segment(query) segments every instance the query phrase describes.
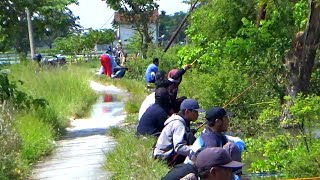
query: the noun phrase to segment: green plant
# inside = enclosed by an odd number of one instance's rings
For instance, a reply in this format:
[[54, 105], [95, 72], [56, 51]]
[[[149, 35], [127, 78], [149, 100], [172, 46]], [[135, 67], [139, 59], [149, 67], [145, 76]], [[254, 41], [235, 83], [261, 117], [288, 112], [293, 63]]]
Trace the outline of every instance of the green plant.
[[148, 137], [146, 138], [138, 137], [130, 130], [128, 131], [120, 132], [121, 134], [117, 136], [117, 144], [114, 150], [106, 155], [107, 161], [106, 168], [114, 173], [113, 174], [112, 179], [160, 179], [168, 170], [165, 164], [160, 163], [152, 158], [152, 150], [151, 148], [154, 143], [154, 138]]

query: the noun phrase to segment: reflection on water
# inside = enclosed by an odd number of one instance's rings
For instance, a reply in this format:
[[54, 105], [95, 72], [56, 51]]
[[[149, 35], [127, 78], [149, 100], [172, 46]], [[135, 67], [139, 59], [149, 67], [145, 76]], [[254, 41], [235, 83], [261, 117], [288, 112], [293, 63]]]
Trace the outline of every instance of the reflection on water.
[[105, 95], [100, 95], [100, 96], [97, 101], [97, 102], [93, 107], [91, 115], [91, 119], [96, 120], [104, 121], [109, 120], [107, 121], [112, 121], [112, 117], [122, 115], [123, 113], [123, 102], [119, 101], [119, 98], [117, 98], [117, 95], [113, 94], [103, 94]]
[[68, 134], [63, 139], [69, 138], [82, 137], [100, 134], [105, 134], [108, 127], [116, 125], [124, 119], [125, 115], [123, 109], [124, 104], [119, 96], [115, 94], [101, 94], [97, 100], [97, 102], [92, 106], [91, 117], [88, 119], [78, 119], [71, 122], [71, 127], [67, 128]]

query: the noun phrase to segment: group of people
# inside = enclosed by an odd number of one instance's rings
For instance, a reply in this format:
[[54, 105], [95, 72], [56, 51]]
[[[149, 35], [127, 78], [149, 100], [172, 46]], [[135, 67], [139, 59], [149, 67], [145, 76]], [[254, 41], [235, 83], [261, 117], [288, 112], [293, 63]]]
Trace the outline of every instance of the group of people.
[[[159, 62], [159, 58], [154, 58], [152, 63], [148, 67], [145, 74], [145, 79], [147, 83], [154, 83], [156, 90], [146, 97], [141, 106], [139, 112], [139, 122], [137, 128], [137, 134], [143, 136], [148, 135], [155, 136], [157, 140], [153, 148], [153, 158], [166, 162], [171, 169], [163, 179], [201, 179], [220, 180], [245, 179], [247, 178], [241, 177], [242, 173], [241, 153], [244, 151], [245, 145], [241, 138], [225, 135], [228, 129], [230, 118], [233, 114], [226, 111], [223, 107], [214, 106], [205, 111], [200, 107], [197, 100], [185, 97], [177, 97], [179, 86], [186, 71], [191, 68], [191, 64], [186, 65], [181, 69], [173, 69], [168, 73], [158, 70]], [[195, 137], [196, 130], [191, 129], [191, 123], [197, 120], [200, 113], [205, 112], [206, 125], [199, 137]]]
[[[123, 58], [119, 55], [119, 57], [117, 56], [118, 54], [117, 53], [115, 54], [112, 48], [110, 47], [109, 47], [106, 52], [106, 53], [100, 56], [101, 67], [98, 73], [99, 75], [104, 74], [112, 78], [122, 78], [125, 74], [125, 72], [129, 69], [124, 66], [123, 65], [124, 61], [123, 63], [119, 58]], [[115, 46], [116, 52], [119, 52], [119, 51], [123, 52], [123, 48], [120, 40], [119, 43]], [[117, 58], [118, 60], [118, 61], [116, 60]]]

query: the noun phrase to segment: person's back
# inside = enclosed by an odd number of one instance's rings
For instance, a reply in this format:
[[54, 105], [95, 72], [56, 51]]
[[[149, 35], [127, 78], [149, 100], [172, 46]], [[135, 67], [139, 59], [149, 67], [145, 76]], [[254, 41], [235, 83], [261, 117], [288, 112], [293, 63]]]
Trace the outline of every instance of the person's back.
[[159, 62], [158, 58], [154, 58], [153, 61], [153, 63], [148, 66], [145, 73], [145, 79], [147, 83], [154, 83], [155, 81], [155, 74], [156, 74], [158, 70], [158, 66]]
[[104, 70], [104, 74], [110, 77], [111, 77], [112, 71], [112, 63], [110, 58], [108, 54], [104, 54], [100, 56], [101, 65], [102, 65]]
[[142, 103], [140, 108], [139, 111], [139, 116], [138, 114], [139, 122], [142, 116], [150, 106], [152, 106], [155, 102], [155, 92], [154, 92], [150, 94], [149, 94]]
[[146, 111], [142, 116], [139, 122], [137, 129], [138, 134], [147, 135], [152, 135], [161, 132], [164, 126], [164, 123], [167, 118], [169, 108], [170, 108], [169, 94], [166, 88], [158, 88], [155, 92], [155, 104], [154, 104], [146, 110]]
[[137, 130], [138, 134], [145, 135], [153, 135], [158, 133], [161, 132], [164, 126], [164, 123], [167, 118], [167, 113], [161, 106], [157, 104], [154, 104], [148, 108], [141, 118], [137, 127]]

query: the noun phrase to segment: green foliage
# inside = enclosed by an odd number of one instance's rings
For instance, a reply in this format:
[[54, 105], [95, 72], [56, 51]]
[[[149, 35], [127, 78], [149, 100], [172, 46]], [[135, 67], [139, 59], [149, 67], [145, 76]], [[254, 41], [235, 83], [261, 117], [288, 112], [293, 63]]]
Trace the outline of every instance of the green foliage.
[[[80, 66], [69, 66], [67, 70], [57, 69], [44, 71], [40, 71], [36, 65], [25, 63], [10, 66], [12, 75], [8, 78], [6, 74], [1, 74], [0, 79], [1, 108], [0, 121], [0, 151], [1, 155], [0, 162], [0, 179], [26, 179], [30, 170], [31, 165], [41, 156], [45, 155], [51, 151], [54, 146], [53, 142], [63, 131], [68, 124], [68, 118], [72, 115], [85, 115], [86, 110], [96, 100], [96, 94], [89, 88], [89, 79], [91, 76], [86, 69]], [[36, 99], [33, 97], [43, 97], [47, 100], [41, 99]], [[14, 81], [20, 82], [19, 84]]]
[[[106, 156], [107, 160], [106, 168], [114, 173], [112, 179], [160, 179], [168, 170], [165, 164], [157, 162], [152, 156], [152, 150], [151, 148], [154, 143], [155, 139], [151, 137], [144, 138], [140, 137], [136, 137], [135, 133], [129, 131], [119, 132], [120, 134], [116, 136], [117, 145], [113, 151]], [[131, 168], [135, 166], [137, 168]]]
[[[165, 11], [161, 11], [159, 17], [159, 34], [160, 36], [164, 35], [164, 38], [160, 40], [167, 42], [165, 41], [168, 41], [176, 29], [179, 24], [180, 24], [182, 20], [186, 15], [186, 13], [184, 12], [175, 12], [175, 13], [171, 15], [167, 15]], [[175, 40], [176, 44], [178, 42], [184, 42], [186, 37], [185, 30], [186, 30], [186, 26], [181, 29], [181, 30], [178, 34]]]
[[27, 27], [27, 21], [26, 17], [25, 8], [29, 8], [30, 12], [33, 17], [33, 25], [36, 34], [35, 39], [37, 43], [38, 40], [50, 46], [53, 40], [58, 36], [63, 36], [78, 29], [79, 26], [75, 23], [77, 19], [67, 7], [69, 5], [73, 3], [77, 3], [77, 0], [57, 0], [53, 1], [49, 0], [35, 0], [31, 1], [17, 0], [3, 0], [0, 5], [0, 21], [4, 23], [0, 23], [0, 34], [2, 35], [0, 39], [0, 51], [4, 51], [10, 49], [8, 48], [14, 47], [17, 52], [26, 54], [29, 49]]
[[[19, 149], [21, 148], [22, 142], [20, 138], [13, 127], [13, 122], [11, 117], [10, 119], [10, 114], [7, 109], [6, 111], [2, 111], [3, 114], [0, 114], [0, 151], [1, 155], [0, 160], [0, 179], [18, 179], [21, 175], [22, 164], [19, 161], [20, 154], [19, 153]], [[9, 110], [8, 106], [5, 107]], [[6, 106], [3, 103], [2, 106]]]
[[72, 116], [76, 116], [82, 114], [83, 108], [81, 107], [86, 107], [95, 101], [96, 95], [89, 86], [89, 81], [91, 78], [91, 72], [89, 72], [84, 68], [80, 66], [72, 65], [68, 66], [68, 70], [60, 69], [55, 69], [43, 71], [36, 73], [35, 72], [37, 68], [36, 65], [26, 64], [19, 64], [12, 67], [12, 74], [14, 75], [13, 79], [19, 79], [26, 83], [19, 88], [24, 91], [34, 96], [39, 97], [43, 97], [50, 103], [50, 107], [52, 107], [54, 112], [58, 113], [59, 120], [58, 124], [66, 126], [68, 122], [68, 117]]
[[113, 21], [114, 26], [116, 26], [123, 23], [125, 24], [129, 24], [133, 25], [134, 29], [141, 35], [142, 39], [140, 43], [141, 43], [141, 48], [140, 50], [142, 51], [143, 57], [146, 57], [146, 53], [148, 49], [149, 44], [152, 42], [152, 37], [150, 32], [149, 25], [152, 21], [155, 21], [154, 17], [153, 19], [154, 11], [158, 9], [158, 5], [155, 1], [151, 0], [143, 0], [145, 1], [137, 0], [104, 0], [108, 5], [108, 6], [119, 13], [120, 21], [116, 18], [114, 22]]
[[74, 55], [81, 54], [88, 54], [92, 52], [90, 51], [93, 51], [95, 45], [98, 44], [108, 44], [114, 41], [114, 34], [113, 30], [108, 29], [106, 30], [99, 30], [101, 31], [95, 30], [91, 30], [86, 34], [82, 35], [78, 34], [69, 36], [64, 38], [58, 38], [54, 41], [53, 46], [56, 52], [58, 52], [63, 49], [64, 54]]
[[22, 138], [23, 144], [21, 152], [21, 155], [23, 159], [27, 160], [27, 163], [31, 163], [36, 161], [40, 157], [48, 153], [52, 150], [54, 146], [53, 141], [54, 138], [52, 129], [50, 125], [50, 124], [41, 121], [41, 119], [37, 118], [34, 113], [32, 114], [22, 114], [16, 117], [16, 128], [20, 137]]

